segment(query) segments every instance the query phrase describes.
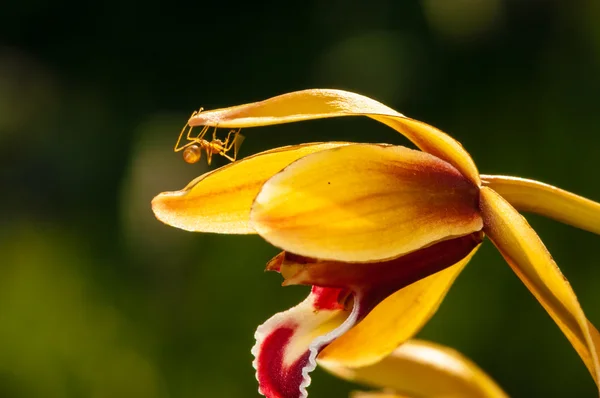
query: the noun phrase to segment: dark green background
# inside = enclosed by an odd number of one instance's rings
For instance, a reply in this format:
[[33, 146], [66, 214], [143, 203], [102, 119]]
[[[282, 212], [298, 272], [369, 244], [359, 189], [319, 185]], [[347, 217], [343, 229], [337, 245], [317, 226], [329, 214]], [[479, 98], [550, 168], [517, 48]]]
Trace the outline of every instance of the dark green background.
[[[149, 200], [160, 191], [178, 189], [207, 170], [205, 165], [186, 165], [171, 147], [191, 111], [240, 104], [303, 88], [326, 87], [346, 89], [365, 94], [451, 133], [469, 150], [482, 172], [533, 177], [600, 201], [598, 175], [600, 152], [600, 5], [599, 1], [490, 0], [356, 1], [258, 2], [61, 1], [7, 0], [0, 14], [0, 397], [257, 397], [250, 352], [255, 328], [274, 313], [296, 304], [308, 292], [302, 287], [281, 288], [279, 275], [262, 273], [264, 264], [277, 250], [256, 237], [193, 234], [167, 227], [153, 218]], [[514, 397], [596, 396], [597, 392], [589, 374], [565, 338], [488, 241], [459, 279], [422, 336], [457, 348], [478, 363]], [[590, 320], [600, 326], [600, 237], [531, 215], [530, 220], [573, 285]], [[409, 144], [402, 136], [368, 119], [319, 121], [247, 130], [241, 156], [285, 144], [326, 140], [347, 140]], [[317, 370], [310, 391], [312, 397], [343, 396], [354, 387]]]

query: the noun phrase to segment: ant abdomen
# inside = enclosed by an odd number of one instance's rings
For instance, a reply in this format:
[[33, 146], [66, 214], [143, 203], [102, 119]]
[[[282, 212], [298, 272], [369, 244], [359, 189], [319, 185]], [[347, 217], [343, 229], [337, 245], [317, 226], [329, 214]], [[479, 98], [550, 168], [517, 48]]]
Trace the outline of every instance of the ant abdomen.
[[202, 149], [197, 145], [191, 145], [187, 147], [186, 147], [183, 152], [183, 157], [184, 161], [190, 164], [193, 164], [197, 162], [201, 159], [202, 151]]

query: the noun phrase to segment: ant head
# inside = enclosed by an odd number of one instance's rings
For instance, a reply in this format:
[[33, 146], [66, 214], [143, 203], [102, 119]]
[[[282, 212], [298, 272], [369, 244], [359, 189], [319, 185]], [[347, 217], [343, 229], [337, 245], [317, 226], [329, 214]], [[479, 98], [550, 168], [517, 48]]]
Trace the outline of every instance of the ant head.
[[183, 152], [183, 157], [184, 161], [190, 164], [193, 164], [198, 162], [201, 158], [202, 152], [201, 153], [201, 148], [197, 145], [194, 144], [186, 147]]

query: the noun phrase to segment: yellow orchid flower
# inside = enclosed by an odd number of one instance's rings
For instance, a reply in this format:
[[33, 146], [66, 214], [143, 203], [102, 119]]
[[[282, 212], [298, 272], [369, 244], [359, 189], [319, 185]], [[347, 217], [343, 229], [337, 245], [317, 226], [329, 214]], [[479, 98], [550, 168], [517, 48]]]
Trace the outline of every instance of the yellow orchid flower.
[[317, 360], [326, 367], [361, 368], [376, 364], [414, 336], [433, 315], [451, 285], [487, 235], [519, 277], [556, 322], [581, 357], [595, 381], [600, 386], [599, 333], [587, 319], [576, 296], [536, 233], [517, 210], [531, 211], [600, 234], [600, 204], [539, 182], [511, 177], [480, 175], [471, 157], [457, 141], [436, 128], [407, 117], [370, 98], [344, 91], [316, 89], [290, 93], [259, 102], [195, 114], [189, 121], [189, 126], [215, 126], [235, 129], [333, 117], [365, 115], [390, 126], [410, 139], [421, 151], [398, 146], [341, 142], [304, 144], [274, 149], [240, 160], [195, 179], [181, 191], [161, 193], [152, 202], [153, 211], [160, 221], [185, 230], [234, 234], [259, 234], [266, 240], [285, 251], [269, 262], [267, 269], [281, 272], [287, 284], [312, 285], [310, 295], [300, 304], [271, 318], [257, 329], [253, 352], [260, 392], [269, 397], [304, 397]]
[[461, 398], [508, 398], [507, 394], [484, 372], [478, 366], [455, 350], [427, 341], [412, 339], [403, 344], [382, 360], [372, 365], [359, 368], [350, 368], [334, 363], [318, 363], [326, 370], [336, 376], [354, 382], [384, 389], [384, 391], [372, 392], [357, 392], [352, 394], [352, 398], [405, 398], [428, 397]]

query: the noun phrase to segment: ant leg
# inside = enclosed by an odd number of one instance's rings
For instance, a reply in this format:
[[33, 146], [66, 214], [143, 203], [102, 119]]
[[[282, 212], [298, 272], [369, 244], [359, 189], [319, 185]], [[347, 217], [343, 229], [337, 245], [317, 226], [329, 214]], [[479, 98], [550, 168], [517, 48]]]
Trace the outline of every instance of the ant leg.
[[211, 164], [212, 158], [212, 153], [211, 151], [207, 149], [207, 163], [210, 167]]
[[174, 151], [177, 152], [183, 149], [184, 148], [179, 148], [179, 144], [186, 128], [187, 127], [187, 123], [186, 126], [182, 129], [174, 147]]
[[228, 152], [230, 148], [229, 149], [228, 144], [230, 139], [231, 131], [230, 131], [222, 143], [222, 148], [221, 152]]
[[220, 152], [219, 154], [227, 159], [232, 162], [235, 162], [236, 159], [228, 155], [224, 152]]
[[193, 137], [190, 134], [192, 130], [193, 127], [191, 125], [189, 129], [187, 139], [191, 141], [197, 142], [201, 141], [208, 130], [208, 126], [203, 126], [202, 130], [200, 132], [197, 136]]
[[[240, 128], [236, 130], [230, 130], [225, 140], [223, 145], [225, 149], [224, 148], [224, 152], [228, 152], [234, 145], [236, 141], [241, 130], [241, 128]], [[233, 139], [232, 139], [230, 144], [229, 144], [231, 137], [232, 134], [234, 134]]]
[[[230, 130], [225, 140], [223, 145], [223, 149], [219, 154], [226, 158], [232, 162], [235, 162], [237, 157], [237, 153], [240, 145], [244, 138], [244, 137], [240, 135], [241, 128], [236, 130]], [[231, 156], [227, 154], [232, 148], [233, 146], [235, 155]], [[233, 139], [230, 138], [233, 133]]]
[[[196, 115], [203, 111], [203, 108], [199, 108], [199, 111], [194, 111], [188, 119], [188, 121], [181, 131], [175, 146], [174, 149], [175, 152], [179, 152], [189, 146], [199, 142], [203, 139], [204, 136], [207, 132], [209, 128], [208, 126], [203, 126], [203, 127], [198, 135], [194, 137], [191, 134], [194, 126], [189, 125], [189, 119], [193, 118]], [[180, 146], [180, 143], [186, 131], [187, 130], [186, 138], [189, 142], [184, 145]]]
[[[185, 148], [191, 144], [188, 142], [186, 145], [179, 147], [179, 145], [184, 134], [187, 129], [188, 131], [186, 136], [188, 141], [189, 141], [193, 140], [190, 138], [190, 135], [192, 128], [187, 122], [182, 129], [179, 136], [173, 151], [177, 152]], [[195, 111], [190, 118], [194, 116], [196, 113]]]
[[193, 128], [193, 127], [189, 125], [189, 119], [193, 118], [195, 115], [199, 113], [198, 111], [194, 111], [190, 116], [188, 119], [188, 121], [185, 126], [184, 129], [187, 127], [189, 128], [188, 131], [187, 135], [187, 139], [190, 140], [190, 135]]
[[[193, 128], [190, 124], [189, 128], [190, 127], [188, 131], [187, 138], [190, 141], [198, 142], [202, 140], [204, 136], [207, 132], [209, 128], [209, 126], [203, 126], [200, 132], [197, 136], [193, 137], [191, 136], [191, 132]], [[200, 110], [194, 112], [190, 117], [188, 120], [188, 126], [189, 124], [189, 119], [193, 118], [196, 115], [203, 111], [203, 108], [198, 109]]]

